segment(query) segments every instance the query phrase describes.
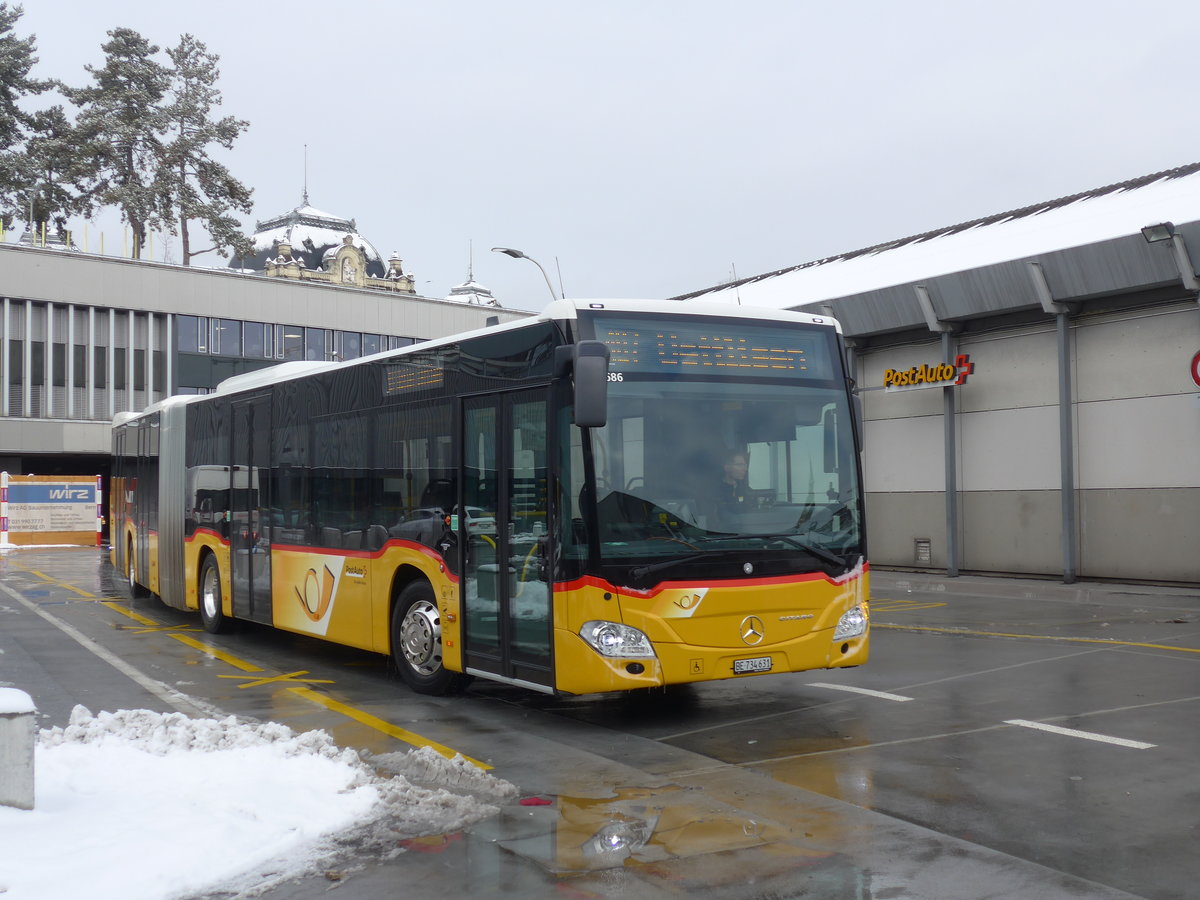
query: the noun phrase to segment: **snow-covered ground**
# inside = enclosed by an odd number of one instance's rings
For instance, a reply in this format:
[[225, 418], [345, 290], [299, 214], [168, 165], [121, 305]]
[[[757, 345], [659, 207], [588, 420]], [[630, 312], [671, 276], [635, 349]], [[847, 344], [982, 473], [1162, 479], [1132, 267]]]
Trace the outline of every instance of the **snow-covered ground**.
[[95, 714], [77, 706], [67, 727], [41, 730], [35, 752], [35, 809], [26, 811], [0, 806], [0, 899], [9, 900], [85, 897], [91, 900], [166, 900], [219, 888], [244, 897], [307, 872], [335, 869], [348, 873], [363, 854], [385, 857], [400, 855], [406, 838], [453, 831], [496, 812], [496, 804], [516, 794], [515, 786], [489, 775], [459, 756], [450, 761], [427, 747], [366, 759], [354, 750], [339, 748], [324, 731], [297, 734], [284, 726], [132, 710]]

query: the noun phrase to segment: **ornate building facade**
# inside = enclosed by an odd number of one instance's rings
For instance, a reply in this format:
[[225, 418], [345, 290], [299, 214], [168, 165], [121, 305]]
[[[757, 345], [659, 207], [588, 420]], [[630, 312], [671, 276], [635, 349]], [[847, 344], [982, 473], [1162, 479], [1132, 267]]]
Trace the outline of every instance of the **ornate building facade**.
[[238, 269], [259, 272], [266, 276], [350, 287], [367, 288], [416, 295], [415, 284], [412, 274], [404, 272], [402, 259], [395, 252], [385, 261], [370, 241], [358, 233], [355, 221], [320, 211], [310, 206], [306, 194], [302, 205], [280, 216], [256, 223], [253, 256], [233, 261]]

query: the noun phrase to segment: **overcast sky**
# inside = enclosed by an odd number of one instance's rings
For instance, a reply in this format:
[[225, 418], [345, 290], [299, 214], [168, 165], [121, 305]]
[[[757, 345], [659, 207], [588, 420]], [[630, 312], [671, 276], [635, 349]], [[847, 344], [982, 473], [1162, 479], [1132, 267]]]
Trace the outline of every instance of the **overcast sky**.
[[842, 3], [675, 0], [406, 2], [152, 3], [117, 0], [88, 4], [28, 0], [16, 32], [38, 36], [38, 75], [83, 85], [110, 28], [129, 26], [163, 47], [190, 31], [221, 57], [223, 112], [251, 122], [227, 163], [254, 190], [252, 224], [300, 205], [306, 174], [311, 205], [351, 219], [385, 256], [398, 250], [425, 296], [443, 296], [466, 279], [472, 242], [475, 274], [507, 306], [538, 310], [550, 295], [535, 266], [488, 251], [493, 246], [516, 247], [538, 260], [571, 297], [666, 297], [798, 263], [1200, 160], [1200, 116], [1195, 115], [1193, 67], [1200, 5], [1159, 6], [1104, 0], [1008, 0], [1004, 3], [872, 0]]

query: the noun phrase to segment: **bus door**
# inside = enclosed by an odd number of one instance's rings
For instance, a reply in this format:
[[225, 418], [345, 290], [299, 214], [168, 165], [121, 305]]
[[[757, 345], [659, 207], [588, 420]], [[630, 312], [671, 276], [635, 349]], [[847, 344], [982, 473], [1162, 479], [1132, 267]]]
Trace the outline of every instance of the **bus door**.
[[459, 474], [461, 504], [451, 513], [465, 556], [463, 564], [464, 656], [465, 668], [535, 687], [553, 686], [551, 599], [548, 551], [548, 390], [540, 389], [464, 400], [462, 469]]
[[231, 569], [231, 601], [234, 617], [271, 623], [271, 586], [269, 506], [269, 454], [271, 399], [269, 394], [235, 402], [232, 407], [232, 444], [230, 474], [229, 530]]

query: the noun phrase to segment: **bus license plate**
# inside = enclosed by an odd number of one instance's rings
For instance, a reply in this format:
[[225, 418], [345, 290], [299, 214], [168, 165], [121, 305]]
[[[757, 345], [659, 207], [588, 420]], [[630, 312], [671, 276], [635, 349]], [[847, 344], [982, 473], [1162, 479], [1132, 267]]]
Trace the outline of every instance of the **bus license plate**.
[[772, 658], [768, 656], [761, 657], [735, 660], [733, 664], [733, 670], [735, 674], [748, 673], [758, 673], [771, 671], [772, 665]]

